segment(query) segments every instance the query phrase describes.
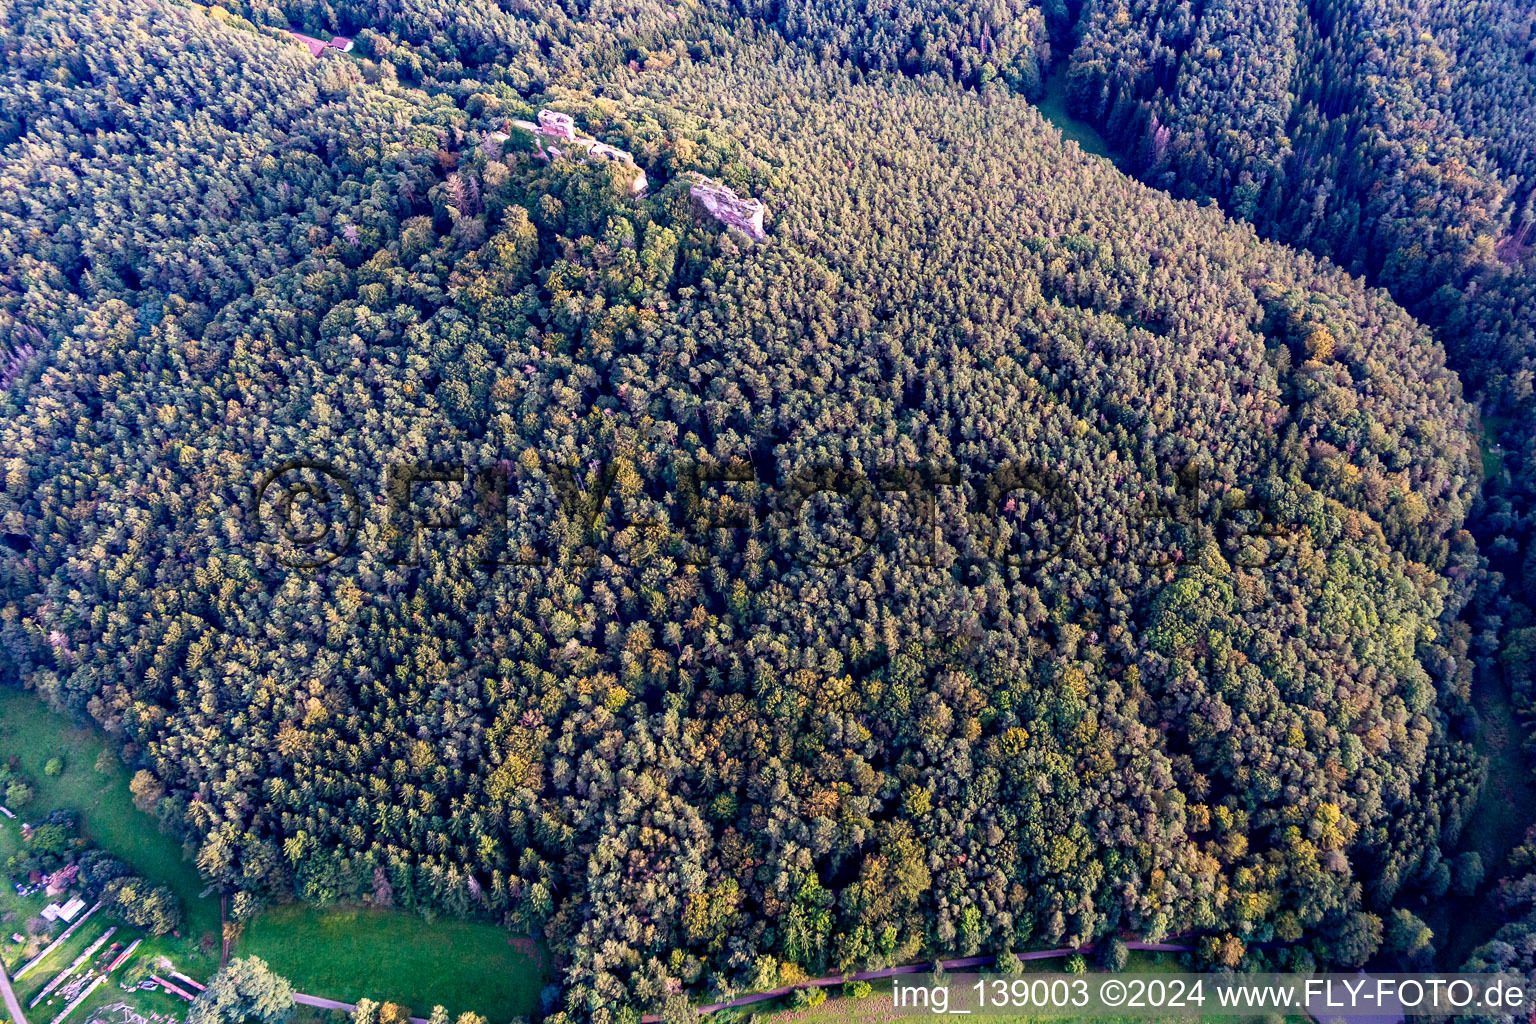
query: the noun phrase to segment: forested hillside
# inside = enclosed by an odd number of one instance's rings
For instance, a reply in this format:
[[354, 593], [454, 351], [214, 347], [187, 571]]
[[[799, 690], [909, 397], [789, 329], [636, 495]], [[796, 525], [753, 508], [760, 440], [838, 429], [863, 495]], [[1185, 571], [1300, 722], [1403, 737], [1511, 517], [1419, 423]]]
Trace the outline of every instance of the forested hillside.
[[434, 105], [355, 89], [362, 81], [352, 64], [313, 61], [301, 47], [279, 44], [231, 21], [173, 6], [159, 13], [127, 6], [17, 5], [4, 1], [0, 11], [5, 68], [0, 136], [6, 144], [0, 167], [0, 238], [7, 273], [0, 277], [0, 345], [50, 349], [82, 323], [88, 308], [112, 297], [131, 303], [144, 331], [164, 312], [159, 301], [171, 297], [197, 321], [293, 265], [326, 241], [337, 216], [363, 228], [372, 211], [362, 172], [378, 175], [383, 166], [425, 190], [434, 180], [429, 148], [452, 121], [452, 104], [440, 107], [444, 128], [434, 127]]
[[[741, 990], [870, 965], [1103, 937], [1194, 935], [1208, 964], [1351, 965], [1396, 953], [1401, 892], [1439, 886], [1483, 771], [1472, 747], [1470, 627], [1460, 620], [1481, 567], [1466, 521], [1479, 481], [1474, 413], [1436, 340], [1382, 291], [1196, 203], [1178, 201], [1064, 145], [1022, 96], [989, 83], [994, 71], [1025, 94], [1066, 12], [956, 8], [948, 38], [919, 23], [839, 37], [836, 6], [784, 4], [772, 26], [655, 2], [620, 8], [249, 6], [237, 14], [152, 0], [0, 0], [4, 341], [23, 358], [5, 401], [1, 648], [6, 674], [121, 738], [139, 799], [190, 839], [203, 875], [242, 908], [261, 900], [370, 901], [491, 918], [550, 940], [571, 1019], [628, 1020], [686, 987]], [[296, 456], [325, 461], [359, 491], [356, 543], [319, 569], [285, 565], [258, 482]], [[616, 165], [536, 160], [526, 136], [493, 134], [538, 104], [573, 113], [585, 130], [636, 153], [652, 186], [634, 198]], [[766, 241], [724, 229], [688, 199], [692, 171], [768, 203]], [[356, 33], [358, 57], [316, 59], [269, 27], [290, 20], [311, 31]], [[416, 524], [389, 515], [391, 465], [465, 475], [406, 487]], [[306, 499], [337, 482], [301, 471]]]
[[1525, 427], [1536, 365], [1536, 290], [1529, 261], [1536, 220], [1536, 68], [1532, 62], [1536, 23], [1526, 5], [1498, 0], [1467, 6], [1403, 0], [1181, 4], [1089, 0], [1077, 29], [1081, 40], [1071, 58], [1070, 101], [1076, 111], [1100, 124], [1142, 177], [1180, 195], [1213, 197], [1272, 237], [1322, 253], [1392, 290], [1394, 297], [1441, 330], [1457, 367], [1477, 392], [1488, 423], [1518, 422], [1490, 438], [1508, 447], [1510, 478], [1496, 484], [1486, 528], [1497, 565], [1529, 605], [1528, 570], [1516, 551], [1528, 550], [1532, 466]]
[[1489, 479], [1470, 526], [1482, 542], [1502, 588], [1477, 621], [1501, 653], [1488, 661], [1503, 669], [1528, 727], [1536, 728], [1536, 665], [1531, 664], [1536, 572], [1531, 519], [1536, 489], [1536, 439], [1529, 428], [1536, 366], [1536, 279], [1531, 256], [1536, 220], [1536, 18], [1527, 5], [1494, 0], [1467, 5], [1375, 0], [1179, 3], [1088, 0], [1077, 28], [1068, 89], [1072, 108], [1100, 125], [1139, 175], [1179, 195], [1212, 197], [1271, 237], [1310, 248], [1388, 287], [1396, 298], [1437, 328], [1482, 411]]
[[425, 84], [463, 96], [505, 85], [520, 90], [557, 84], [590, 86], [596, 72], [623, 64], [650, 70], [667, 70], [681, 58], [719, 56], [762, 34], [802, 44], [820, 59], [845, 60], [863, 69], [939, 74], [973, 86], [996, 80], [1028, 95], [1038, 94], [1042, 71], [1051, 62], [1051, 38], [1065, 38], [1069, 15], [1059, 0], [1040, 5], [1031, 0], [890, 3], [853, 0], [742, 0], [713, 6], [673, 0], [637, 0], [619, 4], [526, 0], [509, 8], [451, 0], [389, 0], [383, 4], [349, 0], [242, 0], [241, 11], [255, 23], [274, 26], [301, 25], [305, 31], [356, 34], [364, 54], [375, 59], [386, 77]]
[[1529, 415], [1536, 356], [1536, 284], [1532, 277], [1531, 244], [1536, 226], [1536, 19], [1525, 5], [1493, 1], [1471, 5], [1353, 0], [1302, 5], [1291, 2], [1127, 5], [1089, 0], [1078, 28], [1081, 40], [1071, 59], [1071, 101], [1077, 111], [1101, 124], [1144, 178], [1181, 195], [1213, 197], [1270, 236], [1315, 250], [1389, 288], [1397, 299], [1440, 329], [1455, 366], [1475, 389], [1491, 445], [1503, 446], [1478, 532], [1486, 534], [1495, 566], [1526, 606], [1536, 594], [1536, 565], [1529, 556], [1532, 469]]

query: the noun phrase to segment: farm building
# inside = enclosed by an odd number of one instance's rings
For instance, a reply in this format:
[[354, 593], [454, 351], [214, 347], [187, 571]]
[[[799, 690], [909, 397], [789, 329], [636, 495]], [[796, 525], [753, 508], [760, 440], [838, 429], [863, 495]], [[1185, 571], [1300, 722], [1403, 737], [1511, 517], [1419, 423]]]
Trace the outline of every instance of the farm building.
[[308, 48], [312, 56], [318, 58], [328, 49], [333, 49], [343, 53], [352, 51], [355, 42], [348, 37], [334, 36], [329, 40], [322, 40], [290, 29], [286, 30], [288, 35], [302, 43]]

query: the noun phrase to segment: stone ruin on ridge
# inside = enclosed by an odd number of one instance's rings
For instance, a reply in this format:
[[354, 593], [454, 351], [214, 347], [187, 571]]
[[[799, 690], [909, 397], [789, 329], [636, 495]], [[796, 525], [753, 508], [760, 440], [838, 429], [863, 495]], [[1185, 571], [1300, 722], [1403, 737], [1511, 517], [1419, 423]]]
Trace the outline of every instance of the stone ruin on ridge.
[[[590, 159], [614, 161], [622, 165], [634, 175], [630, 182], [630, 191], [637, 196], [645, 191], [648, 183], [644, 171], [638, 167], [632, 155], [628, 152], [606, 144], [579, 132], [571, 115], [564, 113], [546, 109], [538, 111], [538, 124], [522, 120], [512, 120], [510, 124], [533, 133], [540, 157], [547, 160], [557, 157], [566, 157], [579, 160]], [[497, 133], [501, 142], [509, 136]]]
[[[644, 171], [640, 169], [629, 152], [610, 146], [580, 132], [572, 115], [543, 108], [538, 113], [538, 123], [514, 119], [508, 123], [533, 134], [539, 157], [547, 160], [564, 157], [581, 160], [594, 159], [616, 161], [635, 173], [630, 186], [632, 194], [643, 195], [648, 184]], [[758, 198], [743, 198], [722, 183], [694, 172], [689, 196], [707, 213], [719, 222], [736, 229], [757, 240], [767, 238], [763, 222], [766, 205]], [[499, 142], [506, 142], [510, 136], [502, 131], [491, 135]]]

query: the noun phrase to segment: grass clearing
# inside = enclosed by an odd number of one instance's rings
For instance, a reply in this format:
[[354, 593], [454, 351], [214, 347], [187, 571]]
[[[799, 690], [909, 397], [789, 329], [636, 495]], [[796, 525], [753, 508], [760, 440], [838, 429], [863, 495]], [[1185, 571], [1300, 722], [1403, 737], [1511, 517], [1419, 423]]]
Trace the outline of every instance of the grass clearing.
[[1510, 417], [1490, 415], [1482, 418], [1481, 423], [1482, 432], [1479, 438], [1479, 447], [1485, 480], [1495, 484], [1504, 467], [1505, 453], [1499, 441], [1510, 422]]
[[1117, 167], [1121, 167], [1122, 161], [1110, 148], [1101, 134], [1088, 122], [1077, 119], [1068, 112], [1066, 97], [1067, 74], [1068, 68], [1065, 59], [1052, 64], [1044, 81], [1044, 95], [1035, 105], [1042, 115], [1061, 132], [1063, 138], [1075, 141], [1084, 152], [1111, 160]]
[[[36, 794], [15, 820], [0, 818], [0, 865], [20, 847], [20, 822], [41, 820], [51, 809], [69, 808], [79, 812], [81, 833], [91, 844], [118, 857], [144, 878], [172, 888], [182, 905], [184, 921], [180, 936], [146, 937], [130, 963], [110, 976], [72, 1013], [71, 1022], [81, 1024], [102, 1006], [125, 1002], [142, 1012], [184, 1014], [186, 1002], [163, 992], [124, 991], [118, 986], [132, 964], [163, 956], [194, 977], [205, 977], [216, 969], [220, 916], [217, 900], [201, 896], [205, 886], [177, 840], [159, 831], [157, 820], [134, 807], [128, 787], [130, 775], [103, 734], [93, 729], [82, 729], [50, 709], [34, 694], [0, 689], [0, 759], [15, 760]], [[56, 975], [69, 966], [108, 926], [118, 926], [111, 941], [126, 945], [143, 934], [102, 910], [14, 986], [24, 1006]], [[0, 891], [0, 917], [5, 917], [0, 955], [11, 972], [23, 963], [22, 948], [8, 938], [51, 901], [42, 893], [20, 898], [7, 879]], [[28, 1014], [33, 1024], [50, 1020], [68, 1003], [57, 991]], [[55, 757], [63, 760], [63, 772], [49, 776], [43, 766]], [[99, 965], [111, 961], [105, 946], [91, 961]], [[101, 762], [106, 771], [96, 771], [103, 751], [110, 755]]]
[[427, 1016], [434, 1005], [443, 1005], [453, 1015], [472, 1010], [497, 1024], [534, 1011], [544, 980], [544, 954], [537, 944], [485, 923], [444, 918], [428, 921], [420, 916], [399, 911], [359, 908], [321, 909], [295, 904], [270, 909], [246, 926], [238, 947], [238, 956], [257, 955], [292, 982], [296, 991], [350, 1003], [362, 997], [408, 1005], [415, 1016]]
[[[180, 900], [184, 915], [183, 933], [194, 941], [206, 935], [219, 936], [221, 919], [217, 899], [201, 896], [206, 887], [178, 841], [160, 831], [156, 820], [135, 807], [129, 789], [130, 774], [99, 730], [76, 728], [63, 716], [50, 710], [36, 695], [14, 690], [0, 690], [0, 758], [17, 758], [37, 795], [26, 809], [13, 808], [20, 817], [5, 824], [6, 831], [18, 829], [21, 820], [38, 820], [55, 808], [71, 808], [80, 813], [82, 834], [94, 845], [118, 857], [144, 878], [169, 886]], [[62, 757], [65, 770], [57, 777], [46, 776], [43, 765], [52, 757]], [[97, 760], [104, 751], [109, 753], [104, 774], [96, 770]]]

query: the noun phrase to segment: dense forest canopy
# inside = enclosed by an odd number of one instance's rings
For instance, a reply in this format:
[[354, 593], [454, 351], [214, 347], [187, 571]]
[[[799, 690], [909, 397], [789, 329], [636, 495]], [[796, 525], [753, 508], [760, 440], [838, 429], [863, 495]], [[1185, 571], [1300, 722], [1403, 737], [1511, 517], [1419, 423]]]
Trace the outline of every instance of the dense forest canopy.
[[[0, 0], [0, 344], [5, 345], [0, 650], [7, 675], [120, 737], [140, 801], [188, 839], [203, 875], [243, 909], [267, 900], [368, 901], [492, 918], [550, 940], [571, 1019], [629, 1020], [685, 986], [728, 992], [927, 956], [1136, 935], [1193, 935], [1211, 965], [1353, 965], [1398, 953], [1405, 893], [1445, 893], [1449, 857], [1482, 783], [1470, 686], [1490, 582], [1468, 522], [1480, 495], [1476, 415], [1435, 336], [1391, 298], [1328, 260], [1272, 242], [1258, 206], [1295, 193], [1279, 171], [1309, 137], [1289, 127], [1308, 102], [1382, 142], [1380, 160], [1415, 157], [1364, 98], [1300, 99], [1258, 61], [1311, 69], [1313, 51], [1376, 52], [1391, 33], [1311, 29], [1292, 6], [1084, 10], [1050, 4], [850, 5], [808, 1], [713, 11], [689, 4], [248, 3], [235, 10], [150, 0]], [[1455, 208], [1359, 186], [1345, 214], [1320, 201], [1319, 224], [1368, 224], [1384, 261], [1336, 260], [1398, 291], [1410, 238], [1426, 246], [1443, 322], [1506, 313], [1476, 295], [1521, 287], [1506, 244], [1516, 145], [1437, 160], [1413, 188], [1454, 187]], [[1072, 54], [1073, 103], [1111, 124], [1152, 124], [1151, 183], [1219, 199], [1258, 227], [1136, 181], [1063, 141], [1032, 107], [1054, 47]], [[256, 485], [295, 457], [306, 496], [347, 480], [359, 495], [356, 543], [318, 569], [286, 566]], [[539, 159], [515, 120], [545, 106], [573, 114], [584, 132], [634, 153], [651, 183], [637, 198], [617, 164]], [[768, 203], [765, 241], [723, 228], [689, 198], [695, 173]], [[315, 58], [277, 29], [355, 36], [355, 55]], [[1209, 77], [1254, 85], [1213, 101], [1179, 60], [1198, 49]], [[402, 521], [391, 513], [391, 467], [424, 466]], [[1509, 113], [1485, 101], [1444, 115], [1486, 131]], [[1466, 140], [1425, 127], [1441, 149]]]
[[[1536, 670], [1532, 607], [1536, 602], [1536, 561], [1531, 518], [1536, 485], [1536, 436], [1530, 429], [1536, 362], [1536, 282], [1532, 259], [1536, 222], [1536, 18], [1529, 5], [1501, 0], [1453, 5], [1411, 0], [1357, 0], [1183, 3], [1087, 0], [1074, 36], [1067, 96], [1073, 109], [1099, 124], [1141, 177], [1181, 195], [1211, 197], [1273, 238], [1310, 248], [1368, 276], [1440, 331], [1454, 366], [1475, 391], [1489, 456], [1487, 485], [1470, 523], [1496, 573], [1483, 614], [1473, 617], [1490, 640], [1481, 651], [1490, 671], [1503, 672], [1529, 727], [1536, 727]], [[1536, 958], [1527, 944], [1524, 967], [1536, 977]], [[1504, 906], [1519, 917], [1518, 900]]]
[[1493, 2], [1464, 5], [1367, 0], [1321, 3], [1124, 4], [1092, 0], [1084, 9], [1070, 71], [1069, 100], [1078, 111], [1101, 124], [1143, 177], [1182, 195], [1213, 197], [1273, 238], [1314, 249], [1390, 288], [1397, 299], [1443, 331], [1455, 367], [1474, 385], [1490, 438], [1506, 454], [1478, 526], [1514, 596], [1529, 604], [1536, 571], [1528, 556], [1531, 473], [1529, 418], [1536, 353], [1536, 298], [1529, 259], [1536, 222], [1536, 20], [1524, 4]]

